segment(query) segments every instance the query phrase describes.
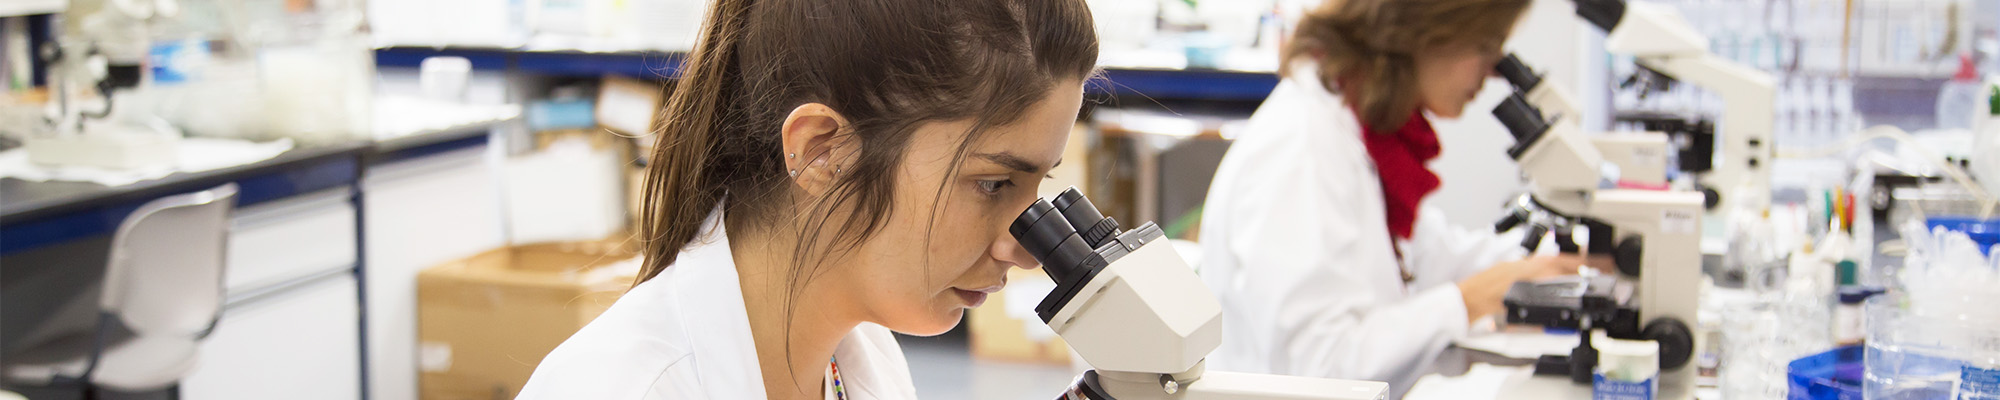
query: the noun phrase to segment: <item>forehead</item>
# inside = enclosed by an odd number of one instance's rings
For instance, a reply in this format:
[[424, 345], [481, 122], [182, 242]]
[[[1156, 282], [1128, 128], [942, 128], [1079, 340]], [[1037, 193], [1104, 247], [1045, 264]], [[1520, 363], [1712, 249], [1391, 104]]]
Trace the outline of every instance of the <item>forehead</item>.
[[[1034, 103], [1023, 109], [1023, 113], [1008, 124], [984, 128], [975, 142], [966, 143], [967, 154], [964, 162], [970, 166], [991, 162], [976, 155], [983, 154], [1008, 153], [1046, 169], [1060, 157], [1081, 103], [1082, 85], [1065, 83], [1056, 86]], [[915, 161], [949, 161], [974, 127], [973, 119], [929, 122], [918, 126], [919, 137], [913, 139]]]
[[972, 153], [1008, 152], [1047, 168], [1061, 156], [1081, 104], [1081, 84], [1058, 84], [1024, 111], [1022, 115], [1010, 124], [990, 128], [981, 139], [970, 146]]

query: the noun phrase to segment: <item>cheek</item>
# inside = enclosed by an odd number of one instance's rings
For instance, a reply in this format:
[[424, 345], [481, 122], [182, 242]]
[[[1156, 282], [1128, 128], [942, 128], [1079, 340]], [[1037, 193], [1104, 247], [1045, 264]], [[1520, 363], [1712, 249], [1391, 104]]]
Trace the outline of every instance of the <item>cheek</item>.
[[933, 211], [929, 202], [898, 202], [909, 207], [899, 206], [897, 214], [870, 245], [878, 250], [869, 252], [869, 259], [862, 261], [877, 270], [868, 275], [878, 277], [880, 300], [897, 302], [904, 307], [929, 303], [931, 299], [949, 293], [948, 288], [977, 264], [994, 238], [984, 234], [982, 228], [989, 224], [977, 215], [978, 208], [973, 201], [962, 201], [958, 198], [968, 194], [954, 194], [950, 202], [963, 204], [941, 205]]

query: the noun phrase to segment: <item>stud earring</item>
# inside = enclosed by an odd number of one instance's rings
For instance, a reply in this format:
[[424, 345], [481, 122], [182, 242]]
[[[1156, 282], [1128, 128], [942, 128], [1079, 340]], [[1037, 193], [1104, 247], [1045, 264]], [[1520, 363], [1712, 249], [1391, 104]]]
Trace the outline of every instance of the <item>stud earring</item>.
[[795, 159], [796, 157], [796, 153], [788, 153], [788, 156], [787, 154], [788, 159]]
[[795, 169], [791, 169], [793, 170], [789, 170], [789, 174], [791, 177], [795, 177], [798, 175], [798, 171]]

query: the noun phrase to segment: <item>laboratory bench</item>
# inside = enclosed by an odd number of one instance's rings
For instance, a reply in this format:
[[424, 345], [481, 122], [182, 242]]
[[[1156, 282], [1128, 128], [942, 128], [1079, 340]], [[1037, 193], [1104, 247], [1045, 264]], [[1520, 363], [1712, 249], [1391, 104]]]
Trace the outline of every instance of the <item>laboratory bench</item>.
[[[411, 395], [363, 395], [380, 381], [413, 386], [414, 308], [414, 278], [418, 268], [503, 245], [499, 197], [487, 148], [495, 128], [518, 119], [509, 117], [386, 138], [300, 145], [267, 160], [203, 172], [176, 174], [113, 188], [92, 183], [0, 180], [0, 275], [5, 275], [0, 330], [0, 351], [21, 350], [24, 335], [49, 324], [62, 324], [79, 310], [94, 315], [94, 291], [101, 281], [111, 245], [109, 237], [132, 211], [152, 199], [203, 190], [234, 181], [240, 187], [237, 207], [231, 217], [224, 286], [227, 293], [220, 323], [201, 346], [200, 365], [179, 387], [180, 396], [208, 399], [310, 398], [415, 398]], [[371, 377], [384, 371], [411, 375], [410, 382]]]

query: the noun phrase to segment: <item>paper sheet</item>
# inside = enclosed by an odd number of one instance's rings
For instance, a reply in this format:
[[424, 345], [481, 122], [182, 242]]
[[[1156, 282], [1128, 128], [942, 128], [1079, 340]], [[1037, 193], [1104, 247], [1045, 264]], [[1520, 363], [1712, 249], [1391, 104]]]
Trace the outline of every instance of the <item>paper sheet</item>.
[[1496, 397], [1509, 377], [1533, 369], [1525, 366], [1513, 367], [1504, 367], [1485, 364], [1475, 364], [1465, 374], [1457, 376], [1428, 375], [1420, 378], [1404, 396], [1404, 400], [1441, 400], [1490, 399]]
[[1477, 334], [1458, 340], [1454, 343], [1460, 347], [1486, 352], [1517, 359], [1536, 359], [1543, 355], [1550, 354], [1567, 355], [1579, 342], [1579, 337], [1574, 334], [1553, 334], [1538, 332], [1494, 332], [1490, 333]]

